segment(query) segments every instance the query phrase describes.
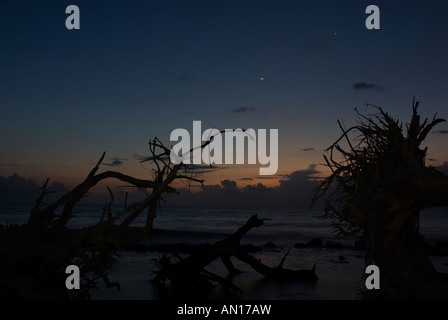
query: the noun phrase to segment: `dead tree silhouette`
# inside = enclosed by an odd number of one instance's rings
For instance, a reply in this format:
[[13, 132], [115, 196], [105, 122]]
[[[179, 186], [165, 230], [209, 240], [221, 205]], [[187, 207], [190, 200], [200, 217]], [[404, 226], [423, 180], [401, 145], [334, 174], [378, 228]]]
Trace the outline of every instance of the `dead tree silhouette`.
[[[152, 228], [158, 204], [165, 199], [165, 195], [178, 192], [170, 185], [177, 180], [203, 184], [203, 180], [197, 178], [193, 173], [194, 167], [183, 163], [173, 165], [169, 160], [170, 151], [159, 139], [155, 138], [149, 141], [150, 157], [142, 161], [151, 161], [154, 165], [154, 176], [152, 180], [140, 179], [114, 171], [97, 172], [105, 156], [105, 152], [83, 182], [51, 204], [43, 206], [44, 196], [50, 192], [47, 188], [49, 179], [43, 184], [42, 191], [31, 212], [27, 223], [17, 226], [0, 228], [0, 292], [0, 296], [6, 298], [49, 299], [60, 299], [73, 298], [86, 299], [90, 298], [90, 290], [96, 287], [96, 280], [102, 277], [108, 287], [113, 286], [119, 288], [119, 284], [108, 281], [107, 274], [116, 259], [117, 253], [129, 242], [141, 239], [149, 234]], [[75, 213], [75, 207], [91, 188], [99, 183], [110, 179], [117, 179], [134, 187], [145, 191], [146, 197], [142, 200], [125, 206], [123, 210], [113, 215], [110, 207], [114, 199], [111, 189], [107, 186], [112, 200], [105, 205], [103, 215], [98, 223], [80, 230], [71, 230], [66, 226]], [[79, 265], [82, 277], [81, 289], [70, 291], [65, 288], [65, 268], [71, 264]], [[145, 227], [131, 227], [130, 224], [147, 208]]]
[[[365, 243], [366, 265], [375, 264], [379, 267], [381, 276], [381, 289], [368, 291], [364, 293], [365, 298], [408, 299], [427, 299], [448, 298], [448, 275], [437, 272], [425, 252], [423, 238], [419, 231], [419, 216], [422, 209], [435, 206], [448, 205], [448, 178], [434, 169], [425, 165], [426, 148], [420, 146], [433, 127], [446, 120], [434, 117], [431, 121], [421, 119], [417, 111], [418, 105], [414, 98], [412, 108], [412, 118], [404, 131], [403, 124], [393, 118], [379, 107], [373, 106], [377, 112], [373, 115], [365, 116], [359, 113], [360, 123], [345, 130], [338, 120], [343, 135], [326, 150], [330, 156], [324, 155], [326, 166], [331, 169], [331, 175], [322, 181], [314, 196], [314, 201], [322, 197], [326, 198], [325, 216], [331, 219], [336, 233], [340, 235], [358, 237]], [[351, 138], [351, 134], [356, 134], [356, 138]]]
[[[195, 166], [183, 163], [173, 164], [170, 160], [171, 151], [157, 137], [149, 141], [150, 156], [140, 162], [150, 162], [153, 166], [153, 180], [140, 179], [114, 171], [98, 172], [105, 157], [104, 153], [84, 181], [54, 202], [44, 206], [45, 195], [50, 192], [47, 188], [48, 178], [44, 185], [26, 224], [0, 229], [0, 294], [1, 298], [52, 299], [89, 299], [91, 290], [96, 288], [98, 278], [103, 279], [107, 287], [116, 287], [120, 290], [120, 284], [109, 280], [108, 273], [116, 261], [119, 251], [125, 249], [129, 243], [145, 239], [150, 236], [159, 203], [166, 200], [166, 195], [177, 193], [176, 189], [172, 187], [173, 182], [181, 180], [189, 185], [193, 183], [203, 184], [203, 180], [198, 178], [195, 172]], [[180, 266], [188, 266], [190, 272], [176, 265], [168, 271], [161, 272], [158, 279], [161, 283], [167, 278], [178, 278], [184, 275], [194, 277], [204, 275], [203, 267], [215, 259], [219, 257], [232, 273], [236, 270], [231, 263], [230, 256], [234, 256], [250, 265], [259, 272], [270, 278], [290, 277], [316, 280], [314, 270], [295, 271], [282, 268], [283, 260], [277, 268], [270, 268], [246, 253], [239, 244], [241, 237], [252, 228], [260, 226], [264, 220], [253, 217], [241, 228], [228, 238], [211, 246], [202, 252], [182, 261]], [[112, 190], [107, 186], [111, 199], [104, 207], [101, 219], [95, 225], [76, 230], [68, 228], [67, 224], [74, 216], [76, 206], [93, 186], [110, 179], [117, 179], [134, 187], [145, 191], [145, 199], [127, 205], [127, 198], [124, 208], [114, 214], [111, 208], [114, 198]], [[81, 285], [79, 290], [68, 290], [65, 286], [65, 268], [73, 263], [80, 268]], [[135, 227], [130, 224], [146, 210], [146, 221], [144, 227]], [[214, 137], [200, 145], [201, 149], [206, 147]], [[207, 274], [219, 283], [221, 277]], [[222, 284], [231, 286], [230, 282], [221, 281]], [[190, 157], [189, 153], [181, 157]]]

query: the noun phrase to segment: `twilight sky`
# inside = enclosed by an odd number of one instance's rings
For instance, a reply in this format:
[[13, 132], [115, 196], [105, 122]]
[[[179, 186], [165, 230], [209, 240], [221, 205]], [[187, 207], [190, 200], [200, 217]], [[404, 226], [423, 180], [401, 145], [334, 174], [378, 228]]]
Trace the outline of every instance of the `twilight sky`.
[[[448, 26], [446, 22], [448, 3], [441, 1], [296, 1], [231, 1], [227, 0], [205, 1], [42, 1], [0, 1], [0, 176], [19, 175], [42, 183], [47, 177], [71, 187], [81, 181], [98, 160], [103, 151], [108, 152], [102, 170], [116, 170], [141, 178], [150, 178], [149, 168], [139, 164], [138, 160], [148, 155], [147, 142], [156, 136], [169, 145], [170, 132], [177, 128], [184, 128], [191, 132], [193, 120], [202, 120], [202, 129], [246, 128], [279, 130], [279, 168], [276, 176], [260, 178], [257, 165], [224, 166], [203, 176], [208, 184], [216, 184], [225, 179], [235, 180], [241, 186], [262, 182], [265, 186], [273, 186], [296, 170], [306, 170], [310, 165], [322, 163], [323, 150], [339, 137], [338, 118], [348, 127], [356, 123], [355, 108], [368, 113], [367, 103], [379, 105], [395, 117], [405, 121], [409, 121], [413, 95], [421, 104], [420, 111], [423, 116], [448, 118]], [[448, 160], [447, 142], [448, 124], [442, 123], [428, 137], [430, 164], [437, 166]], [[380, 9], [380, 30], [367, 30], [365, 7], [375, 3]], [[72, 3], [80, 8], [80, 30], [67, 30], [65, 8]], [[319, 165], [315, 169], [321, 172], [325, 168]]]

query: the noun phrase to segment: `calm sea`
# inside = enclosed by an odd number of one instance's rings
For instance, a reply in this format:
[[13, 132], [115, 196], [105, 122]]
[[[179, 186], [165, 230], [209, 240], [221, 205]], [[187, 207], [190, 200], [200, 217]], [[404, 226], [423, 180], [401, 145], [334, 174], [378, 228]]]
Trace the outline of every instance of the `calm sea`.
[[[207, 299], [252, 299], [287, 300], [294, 299], [317, 300], [336, 299], [340, 300], [359, 299], [360, 280], [364, 272], [365, 266], [363, 250], [351, 248], [354, 239], [339, 239], [332, 235], [330, 221], [321, 219], [323, 212], [299, 210], [295, 208], [264, 207], [180, 206], [163, 206], [154, 222], [154, 233], [149, 241], [159, 243], [200, 243], [221, 240], [244, 224], [251, 215], [256, 214], [261, 218], [271, 219], [259, 228], [251, 230], [241, 242], [256, 245], [262, 245], [271, 242], [277, 246], [267, 248], [253, 255], [271, 267], [277, 265], [285, 254], [289, 253], [284, 266], [291, 269], [309, 269], [316, 265], [316, 273], [319, 278], [316, 283], [278, 282], [266, 280], [241, 261], [234, 260], [235, 266], [244, 272], [231, 279], [243, 291], [236, 295], [231, 295], [219, 286]], [[147, 299], [165, 299], [151, 282], [154, 260], [161, 254], [157, 252], [140, 253], [133, 251], [121, 252], [118, 262], [110, 272], [110, 280], [121, 282], [121, 291], [106, 288], [100, 280], [98, 290], [92, 293], [93, 299]], [[438, 241], [448, 242], [448, 208], [434, 208], [421, 213], [421, 231], [428, 243], [434, 244]], [[0, 224], [13, 223], [21, 224], [27, 221], [32, 204], [22, 203], [2, 203], [0, 207]], [[87, 204], [76, 207], [79, 212], [68, 226], [75, 228], [80, 228], [94, 224], [100, 220], [102, 212], [102, 205]], [[345, 248], [335, 249], [330, 248], [294, 247], [295, 243], [305, 243], [315, 237], [321, 238], [324, 244], [328, 241], [339, 241]], [[440, 272], [448, 272], [448, 257], [431, 257], [435, 266]], [[209, 270], [223, 276], [228, 274], [220, 261], [216, 261], [208, 266]], [[146, 220], [142, 217], [135, 221], [135, 225], [143, 225]], [[118, 210], [122, 207], [116, 206], [113, 210]]]
[[[246, 222], [250, 216], [257, 213], [259, 218], [271, 219], [258, 229], [254, 229], [244, 238], [258, 243], [270, 241], [276, 244], [289, 246], [299, 242], [306, 242], [313, 238], [319, 237], [325, 240], [332, 241], [336, 240], [344, 244], [348, 242], [352, 243], [351, 239], [337, 239], [331, 231], [331, 225], [329, 219], [323, 219], [323, 211], [302, 210], [290, 207], [234, 206], [187, 206], [167, 205], [160, 208], [154, 223], [154, 229], [159, 230], [158, 235], [166, 234], [177, 241], [193, 233], [212, 239], [221, 239], [227, 235], [234, 232]], [[438, 241], [448, 242], [448, 207], [439, 207], [424, 210], [421, 214], [420, 230], [428, 243], [432, 244]], [[15, 223], [21, 224], [27, 221], [33, 203], [0, 203], [0, 224]], [[83, 204], [75, 207], [76, 215], [67, 226], [75, 228], [82, 228], [96, 223], [101, 219], [103, 205]], [[145, 222], [144, 213], [134, 221], [133, 225], [142, 226]], [[112, 211], [117, 212], [123, 207], [115, 206]]]

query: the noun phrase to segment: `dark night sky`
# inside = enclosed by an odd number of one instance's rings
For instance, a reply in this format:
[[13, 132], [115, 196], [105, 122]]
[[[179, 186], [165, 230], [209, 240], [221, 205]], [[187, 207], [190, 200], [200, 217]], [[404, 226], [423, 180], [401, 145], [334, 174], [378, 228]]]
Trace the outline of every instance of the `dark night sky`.
[[[273, 186], [284, 176], [322, 162], [322, 152], [340, 135], [336, 119], [342, 119], [347, 127], [356, 122], [354, 107], [365, 113], [367, 103], [378, 105], [404, 121], [409, 120], [413, 95], [421, 102], [421, 114], [431, 117], [437, 112], [440, 117], [447, 118], [448, 96], [448, 27], [446, 21], [448, 3], [439, 1], [132, 1], [4, 1], [0, 2], [0, 176], [19, 175], [41, 181], [48, 177], [69, 185], [79, 182], [96, 162], [103, 151], [107, 151], [106, 163], [123, 172], [145, 178], [149, 172], [137, 162], [140, 157], [147, 155], [147, 141], [156, 136], [169, 144], [169, 133], [176, 128], [192, 129], [192, 120], [202, 120], [202, 128], [259, 128], [279, 130], [279, 167], [277, 179], [257, 180]], [[240, 165], [210, 172], [205, 178], [211, 184], [227, 179], [238, 180], [238, 185], [251, 184], [258, 176], [258, 166]], [[428, 137], [429, 151], [434, 165], [439, 165], [448, 159], [446, 133], [447, 125], [443, 124]], [[65, 8], [72, 3], [80, 8], [81, 30], [67, 30]], [[367, 30], [365, 7], [375, 3], [380, 9], [380, 30]]]

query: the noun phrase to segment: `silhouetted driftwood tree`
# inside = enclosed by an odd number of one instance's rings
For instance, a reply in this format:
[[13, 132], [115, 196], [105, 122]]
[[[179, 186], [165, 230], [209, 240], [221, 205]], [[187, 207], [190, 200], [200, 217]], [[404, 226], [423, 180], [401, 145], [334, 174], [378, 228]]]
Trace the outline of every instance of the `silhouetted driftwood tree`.
[[[331, 170], [331, 175], [325, 179], [315, 193], [314, 200], [326, 197], [326, 216], [332, 220], [336, 232], [341, 235], [359, 237], [365, 244], [366, 264], [376, 264], [380, 269], [381, 289], [366, 292], [366, 297], [409, 299], [414, 298], [448, 298], [448, 276], [436, 271], [424, 250], [423, 238], [419, 231], [419, 215], [421, 210], [428, 207], [448, 205], [448, 178], [436, 170], [425, 165], [426, 148], [420, 146], [433, 127], [444, 120], [435, 117], [430, 121], [421, 119], [417, 111], [418, 103], [414, 99], [412, 109], [412, 120], [405, 126], [378, 107], [374, 106], [378, 112], [373, 115], [367, 116], [359, 114], [360, 123], [348, 129], [344, 129], [338, 120], [342, 133], [341, 137], [326, 150], [330, 156], [324, 155], [325, 163]], [[351, 134], [356, 134], [356, 138], [351, 138]]]
[[[1, 226], [0, 231], [0, 297], [9, 298], [52, 299], [79, 298], [89, 298], [91, 289], [96, 287], [96, 280], [102, 277], [108, 287], [114, 286], [119, 288], [119, 284], [108, 281], [107, 273], [114, 263], [118, 251], [131, 241], [139, 240], [151, 231], [158, 204], [163, 201], [166, 194], [178, 193], [171, 185], [176, 180], [204, 183], [192, 173], [193, 167], [182, 162], [175, 165], [169, 161], [170, 151], [156, 138], [149, 142], [150, 157], [142, 161], [151, 161], [154, 166], [154, 176], [152, 180], [140, 179], [114, 171], [97, 172], [105, 156], [105, 152], [84, 181], [53, 203], [44, 206], [43, 201], [46, 194], [50, 192], [47, 188], [48, 180], [43, 185], [41, 194], [31, 212], [27, 223], [20, 226], [7, 227]], [[75, 214], [75, 207], [93, 186], [110, 179], [117, 179], [145, 191], [146, 197], [142, 200], [125, 206], [123, 210], [113, 215], [111, 208], [114, 199], [112, 191], [108, 188], [112, 200], [105, 206], [101, 220], [94, 225], [80, 230], [69, 230], [66, 225]], [[65, 268], [73, 263], [79, 266], [82, 279], [80, 290], [67, 290], [65, 286]], [[145, 209], [147, 214], [145, 226], [141, 228], [129, 226]]]
[[[139, 162], [146, 162], [150, 161], [155, 167], [153, 170], [154, 175], [152, 180], [145, 180], [139, 179], [114, 171], [107, 171], [100, 173], [96, 173], [105, 156], [104, 152], [97, 164], [91, 171], [83, 182], [55, 202], [42, 209], [41, 208], [42, 197], [48, 192], [46, 188], [48, 181], [44, 184], [41, 196], [37, 201], [28, 221], [28, 225], [39, 225], [44, 224], [53, 228], [60, 228], [64, 227], [74, 214], [74, 207], [86, 195], [89, 190], [100, 182], [107, 179], [117, 179], [127, 183], [134, 187], [144, 190], [148, 194], [143, 200], [132, 204], [128, 206], [123, 210], [112, 217], [110, 210], [107, 219], [104, 223], [111, 224], [116, 224], [127, 228], [146, 208], [148, 210], [144, 231], [149, 231], [152, 229], [153, 221], [156, 215], [157, 206], [160, 202], [165, 200], [164, 195], [178, 192], [170, 186], [174, 181], [180, 179], [203, 184], [203, 180], [197, 179], [192, 173], [194, 170], [194, 166], [182, 163], [174, 165], [170, 160], [170, 151], [159, 139], [155, 138], [149, 142], [149, 148], [151, 156]], [[113, 201], [113, 195], [110, 189], [108, 189], [111, 195]], [[55, 213], [59, 210], [62, 210], [60, 214]]]

